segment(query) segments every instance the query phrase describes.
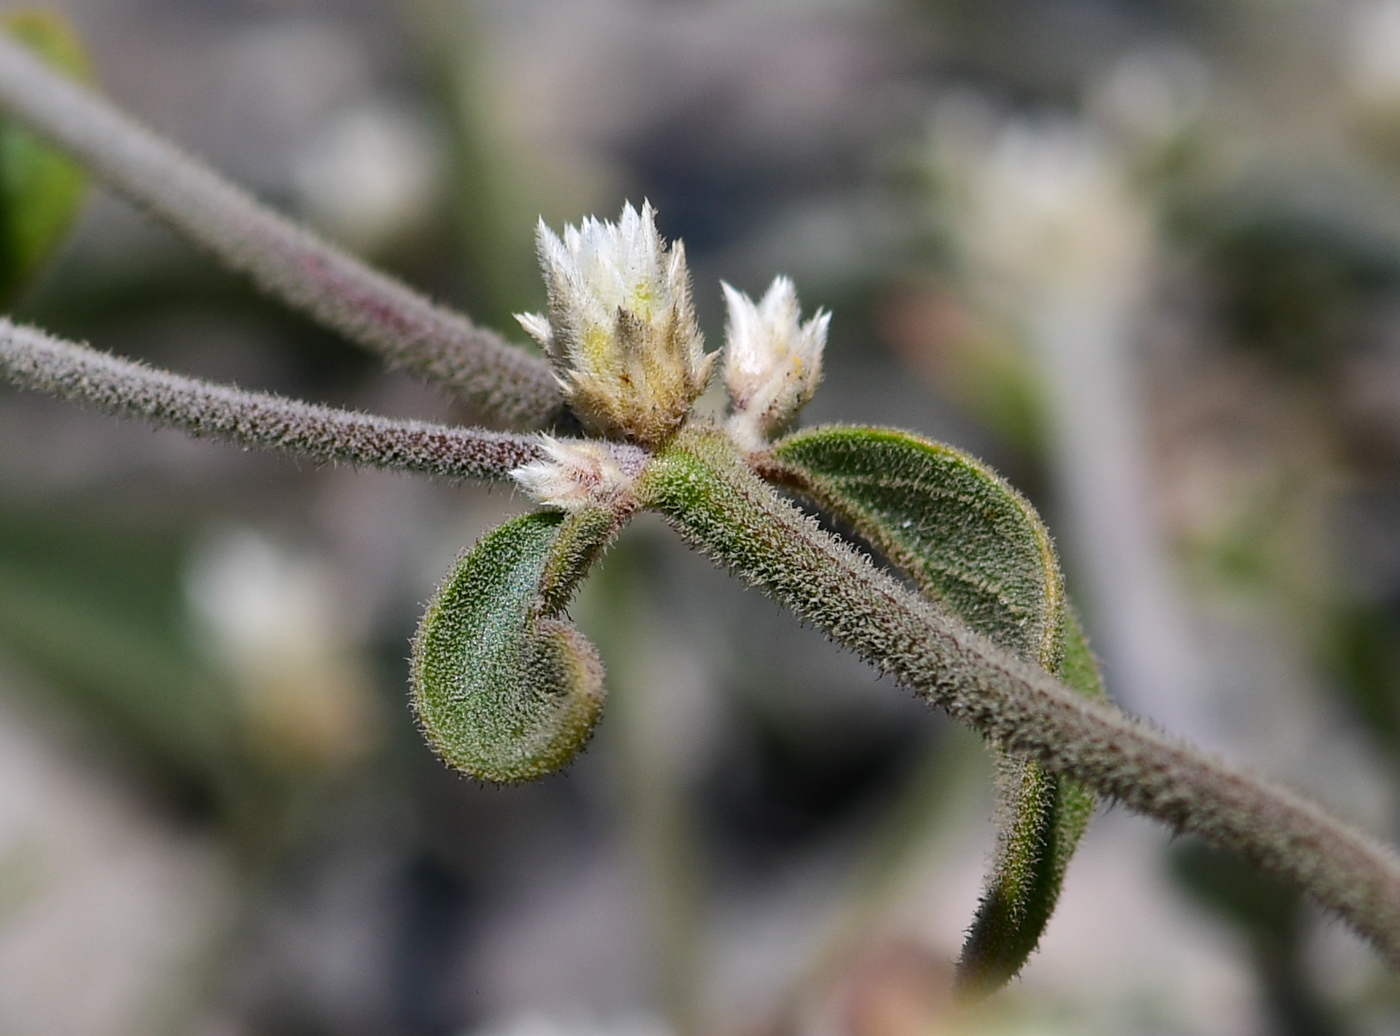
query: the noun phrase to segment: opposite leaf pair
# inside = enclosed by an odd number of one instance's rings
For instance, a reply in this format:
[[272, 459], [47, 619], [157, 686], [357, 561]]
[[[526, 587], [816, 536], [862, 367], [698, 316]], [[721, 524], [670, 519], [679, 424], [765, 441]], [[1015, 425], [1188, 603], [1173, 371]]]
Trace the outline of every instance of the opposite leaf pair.
[[[600, 667], [593, 647], [559, 617], [579, 582], [631, 513], [591, 507], [567, 514], [551, 510], [514, 519], [488, 535], [462, 558], [427, 610], [414, 647], [414, 698], [422, 726], [435, 747], [449, 763], [480, 779], [505, 782], [535, 778], [562, 766], [584, 745], [596, 721], [604, 694]], [[882, 429], [830, 427], [795, 433], [753, 459], [761, 475], [813, 501], [858, 533], [902, 569], [918, 588], [995, 642], [1039, 664], [1088, 696], [1103, 696], [1096, 666], [1066, 599], [1049, 537], [1030, 505], [1002, 480], [963, 453], [909, 434]], [[1066, 865], [1093, 811], [1094, 793], [1028, 763], [1003, 757], [999, 764], [999, 840], [993, 870], [960, 963], [960, 983], [970, 992], [991, 991], [1013, 976], [1033, 950], [1054, 907]]]
[[[559, 618], [582, 577], [637, 508], [666, 506], [648, 495], [646, 469], [688, 419], [694, 373], [711, 362], [699, 349], [683, 267], [665, 259], [645, 207], [641, 217], [628, 208], [619, 227], [591, 222], [560, 240], [542, 231], [542, 256], [550, 282], [551, 315], [522, 321], [569, 367], [564, 386], [603, 434], [625, 432], [645, 447], [605, 440], [547, 442], [548, 458], [516, 473], [537, 498], [563, 510], [516, 518], [491, 533], [462, 558], [427, 610], [414, 644], [414, 703], [426, 734], [448, 762], [481, 780], [508, 781], [536, 778], [566, 763], [587, 742], [603, 697], [601, 668], [592, 645]], [[768, 446], [766, 440], [808, 400], [819, 376], [826, 315], [800, 326], [792, 284], [781, 278], [758, 307], [729, 289], [731, 312], [728, 379], [735, 405], [727, 433], [758, 475], [807, 499], [848, 526], [898, 566], [920, 591], [989, 639], [1093, 697], [1103, 696], [1096, 669], [1068, 603], [1049, 535], [1028, 502], [989, 469], [960, 452], [903, 432], [839, 426], [799, 432]], [[999, 765], [999, 842], [992, 873], [958, 968], [960, 984], [970, 994], [992, 991], [1016, 973], [1033, 950], [1054, 906], [1066, 864], [1092, 813], [1095, 795], [1028, 762], [1003, 757]], [[589, 278], [604, 284], [602, 304], [582, 287]], [[681, 423], [660, 430], [686, 397]], [[587, 300], [570, 310], [568, 292]]]

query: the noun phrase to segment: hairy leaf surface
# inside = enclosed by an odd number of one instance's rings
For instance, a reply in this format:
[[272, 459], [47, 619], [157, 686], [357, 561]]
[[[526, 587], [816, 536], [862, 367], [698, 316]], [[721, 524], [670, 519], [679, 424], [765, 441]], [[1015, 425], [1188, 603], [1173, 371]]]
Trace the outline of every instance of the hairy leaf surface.
[[[925, 596], [938, 601], [990, 640], [1049, 671], [1089, 696], [1102, 696], [1097, 668], [1065, 593], [1050, 535], [1029, 503], [993, 471], [959, 450], [887, 428], [829, 427], [799, 432], [775, 444], [765, 463], [765, 475], [796, 490], [844, 521], [906, 573]], [[992, 991], [1017, 973], [1037, 944], [1055, 904], [1067, 863], [1093, 812], [1094, 794], [1048, 773], [1035, 764], [1003, 755], [998, 760], [998, 847], [984, 896], [969, 933], [957, 974], [960, 986], [973, 995]]]
[[[84, 199], [88, 178], [83, 168], [27, 130], [7, 120], [0, 120], [0, 303], [9, 303], [64, 239]], [[64, 19], [49, 11], [22, 10], [7, 13], [0, 20], [0, 28], [26, 45], [61, 71], [82, 79], [89, 78], [89, 63], [81, 42]]]
[[412, 665], [414, 706], [425, 734], [444, 760], [468, 774], [486, 781], [511, 782], [537, 778], [562, 767], [579, 751], [593, 730], [604, 696], [602, 667], [594, 647], [576, 628], [559, 618], [579, 581], [620, 527], [619, 516], [607, 510], [591, 509], [571, 514], [544, 512], [515, 518], [490, 533], [461, 558], [428, 607], [415, 638]]

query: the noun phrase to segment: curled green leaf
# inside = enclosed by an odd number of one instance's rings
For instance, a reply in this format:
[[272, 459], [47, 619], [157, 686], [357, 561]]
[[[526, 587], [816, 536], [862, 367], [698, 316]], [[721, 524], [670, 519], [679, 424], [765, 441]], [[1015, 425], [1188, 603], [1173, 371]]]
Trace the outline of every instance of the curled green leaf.
[[[68, 157], [9, 120], [0, 120], [0, 304], [11, 301], [64, 239], [85, 198], [87, 173]], [[82, 80], [90, 77], [89, 63], [80, 39], [61, 16], [46, 10], [18, 10], [0, 17], [0, 27], [60, 70]]]
[[428, 607], [415, 638], [412, 663], [413, 702], [420, 724], [433, 747], [452, 766], [485, 781], [512, 782], [538, 778], [562, 767], [581, 749], [593, 730], [604, 698], [603, 670], [595, 648], [576, 628], [559, 618], [581, 578], [620, 528], [624, 516], [604, 509], [588, 509], [574, 513], [544, 512], [515, 518], [490, 533], [461, 558]]
[[[1050, 535], [1029, 502], [986, 466], [958, 450], [900, 431], [855, 427], [828, 427], [799, 432], [777, 443], [760, 462], [763, 475], [801, 493], [843, 521], [903, 570], [925, 596], [938, 602], [995, 643], [1040, 666], [1091, 697], [1103, 696], [1097, 668], [1066, 595]], [[970, 996], [994, 991], [1016, 974], [1035, 948], [1053, 910], [1068, 861], [1093, 812], [1096, 798], [1083, 787], [1050, 774], [1034, 763], [1001, 754], [998, 761], [998, 844], [986, 891], [968, 935], [958, 969], [958, 986]]]

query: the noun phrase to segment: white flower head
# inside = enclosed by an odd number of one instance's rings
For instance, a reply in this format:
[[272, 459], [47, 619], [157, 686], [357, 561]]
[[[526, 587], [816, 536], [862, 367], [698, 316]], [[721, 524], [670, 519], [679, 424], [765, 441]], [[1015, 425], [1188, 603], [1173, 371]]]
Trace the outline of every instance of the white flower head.
[[822, 375], [822, 360], [831, 314], [821, 310], [805, 323], [800, 322], [800, 308], [792, 280], [777, 276], [758, 304], [726, 283], [722, 285], [728, 306], [728, 317], [725, 380], [734, 406], [728, 429], [744, 448], [757, 449], [788, 426], [814, 394]]
[[653, 445], [665, 440], [679, 427], [709, 379], [715, 356], [703, 352], [703, 340], [696, 323], [683, 247], [678, 240], [669, 249], [656, 230], [654, 210], [645, 202], [640, 213], [627, 203], [617, 224], [586, 218], [578, 227], [566, 226], [562, 239], [540, 221], [536, 238], [547, 287], [549, 313], [518, 315], [523, 328], [548, 352], [572, 409], [586, 428], [595, 434]]
[[626, 506], [633, 498], [633, 484], [647, 457], [643, 451], [627, 444], [577, 439], [565, 440], [542, 436], [544, 457], [512, 471], [511, 476], [530, 496], [543, 505], [575, 512], [588, 507], [618, 508]]

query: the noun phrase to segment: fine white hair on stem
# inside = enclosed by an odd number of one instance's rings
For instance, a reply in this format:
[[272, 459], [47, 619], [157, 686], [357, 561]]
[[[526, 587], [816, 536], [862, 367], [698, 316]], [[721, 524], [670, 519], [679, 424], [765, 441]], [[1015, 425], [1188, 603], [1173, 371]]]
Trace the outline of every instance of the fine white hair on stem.
[[502, 479], [512, 470], [540, 458], [542, 449], [536, 437], [386, 418], [298, 402], [268, 394], [243, 391], [161, 371], [0, 319], [0, 379], [119, 416], [136, 417], [159, 426], [179, 428], [190, 434], [326, 462], [344, 462], [414, 472], [452, 479]]
[[486, 420], [509, 427], [530, 428], [546, 425], [559, 411], [563, 400], [546, 364], [455, 312], [439, 306], [401, 282], [375, 270], [270, 209], [79, 84], [54, 71], [6, 35], [0, 33], [0, 109], [76, 157], [123, 194], [235, 270], [249, 275], [261, 289], [398, 366], [436, 381], [475, 405]]

